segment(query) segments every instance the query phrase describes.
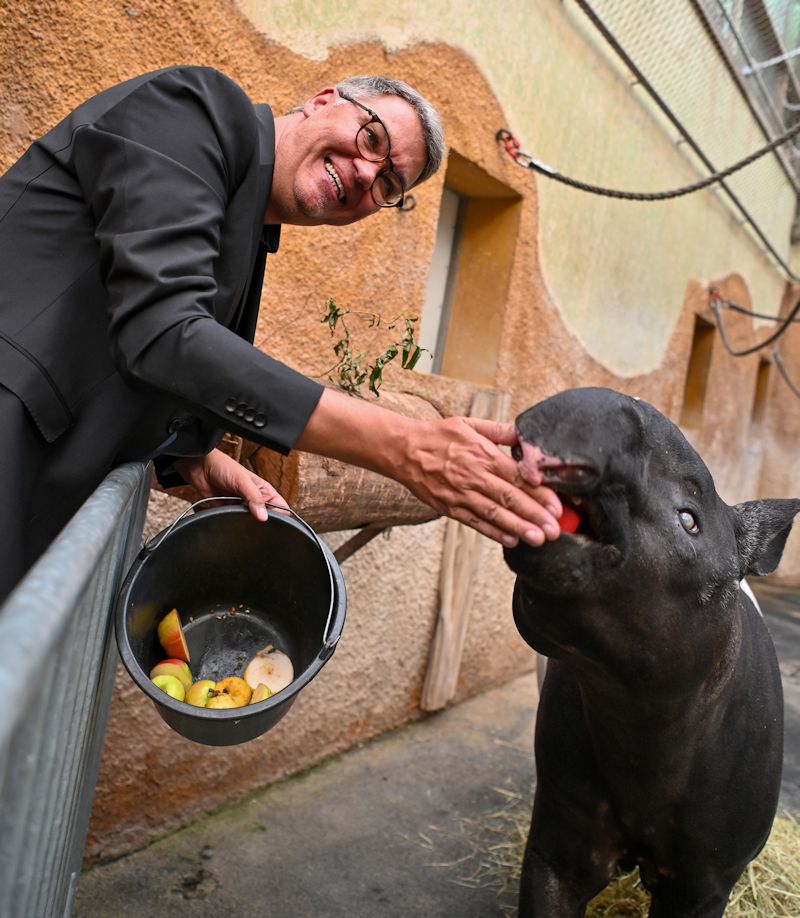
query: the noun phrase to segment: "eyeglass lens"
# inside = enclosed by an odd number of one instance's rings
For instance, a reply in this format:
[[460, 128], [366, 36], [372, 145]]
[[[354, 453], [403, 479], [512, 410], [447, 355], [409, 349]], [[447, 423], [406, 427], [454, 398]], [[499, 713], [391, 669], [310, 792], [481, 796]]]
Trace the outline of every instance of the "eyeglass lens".
[[356, 144], [360, 155], [366, 160], [372, 162], [388, 161], [389, 168], [378, 175], [371, 186], [371, 193], [378, 206], [387, 207], [396, 206], [402, 202], [404, 195], [404, 185], [398, 174], [393, 171], [390, 155], [390, 141], [385, 127], [376, 114], [358, 101], [342, 96], [371, 115], [370, 120], [360, 127], [356, 135]]

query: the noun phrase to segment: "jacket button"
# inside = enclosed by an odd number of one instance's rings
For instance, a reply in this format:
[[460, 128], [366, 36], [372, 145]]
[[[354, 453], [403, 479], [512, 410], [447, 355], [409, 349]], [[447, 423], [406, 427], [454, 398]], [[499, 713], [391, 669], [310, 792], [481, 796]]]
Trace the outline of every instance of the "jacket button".
[[266, 416], [260, 413], [255, 415], [253, 422], [255, 426], [260, 428], [266, 425]]
[[225, 410], [229, 413], [233, 413], [235, 411], [237, 403], [235, 399], [231, 398], [226, 401], [224, 406]]
[[180, 430], [183, 425], [182, 419], [178, 418], [174, 418], [170, 420], [167, 430], [169, 434], [175, 433]]
[[244, 416], [244, 420], [249, 423], [249, 422], [253, 422], [256, 413], [254, 409], [248, 408], [245, 412]]
[[236, 417], [243, 417], [247, 408], [247, 404], [241, 402], [236, 405], [235, 411]]

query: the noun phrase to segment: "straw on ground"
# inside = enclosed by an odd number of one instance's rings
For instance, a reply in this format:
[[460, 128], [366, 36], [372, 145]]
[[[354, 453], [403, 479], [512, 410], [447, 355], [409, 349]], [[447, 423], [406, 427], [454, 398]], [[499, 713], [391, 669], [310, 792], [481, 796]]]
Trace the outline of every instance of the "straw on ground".
[[[415, 841], [432, 852], [433, 857], [428, 866], [449, 872], [451, 881], [460, 885], [495, 889], [498, 897], [498, 916], [514, 916], [521, 863], [529, 826], [531, 803], [530, 796], [508, 788], [493, 788], [500, 798], [498, 808], [474, 818], [459, 818], [452, 827], [432, 826]], [[796, 918], [800, 913], [800, 822], [789, 812], [777, 817], [771, 835], [764, 849], [750, 864], [733, 891], [725, 918]], [[650, 898], [640, 883], [638, 871], [618, 877], [587, 908], [587, 918], [647, 918]], [[451, 851], [455, 839], [465, 853], [439, 860], [435, 858], [437, 847], [444, 847], [445, 838]]]

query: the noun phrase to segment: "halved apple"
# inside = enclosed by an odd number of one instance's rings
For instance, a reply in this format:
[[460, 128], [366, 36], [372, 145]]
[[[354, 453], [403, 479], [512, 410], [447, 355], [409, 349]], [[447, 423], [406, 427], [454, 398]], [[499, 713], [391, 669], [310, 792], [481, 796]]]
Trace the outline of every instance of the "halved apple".
[[286, 654], [276, 649], [270, 644], [258, 652], [245, 669], [244, 677], [250, 687], [255, 688], [260, 684], [266, 685], [274, 694], [285, 688], [293, 681], [294, 675], [292, 662]]
[[169, 657], [178, 659], [190, 663], [190, 658], [188, 647], [184, 636], [178, 611], [173, 608], [161, 621], [158, 626], [158, 640]]

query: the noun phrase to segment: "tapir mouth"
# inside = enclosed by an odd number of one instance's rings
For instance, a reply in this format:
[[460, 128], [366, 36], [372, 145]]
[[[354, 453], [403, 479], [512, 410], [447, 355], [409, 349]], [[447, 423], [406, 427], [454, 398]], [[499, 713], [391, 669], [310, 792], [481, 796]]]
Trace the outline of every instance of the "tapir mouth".
[[567, 494], [554, 488], [564, 508], [564, 512], [561, 519], [562, 536], [570, 537], [602, 543], [608, 542], [608, 521], [605, 513], [600, 503], [586, 498]]
[[545, 456], [537, 462], [537, 467], [542, 475], [542, 483], [556, 491], [563, 487], [571, 488], [575, 487], [582, 488], [590, 487], [596, 484], [600, 478], [600, 473], [598, 469], [588, 462], [577, 460], [566, 460], [554, 457]]
[[[591, 462], [582, 458], [570, 458], [548, 455], [536, 449], [535, 467], [542, 479], [541, 483], [555, 491], [565, 508], [565, 512], [561, 519], [562, 535], [572, 536], [581, 541], [609, 542], [608, 520], [600, 502], [594, 494], [602, 476], [601, 470]], [[511, 451], [519, 461], [531, 461], [534, 455], [528, 455], [527, 444], [521, 440], [521, 447]]]

